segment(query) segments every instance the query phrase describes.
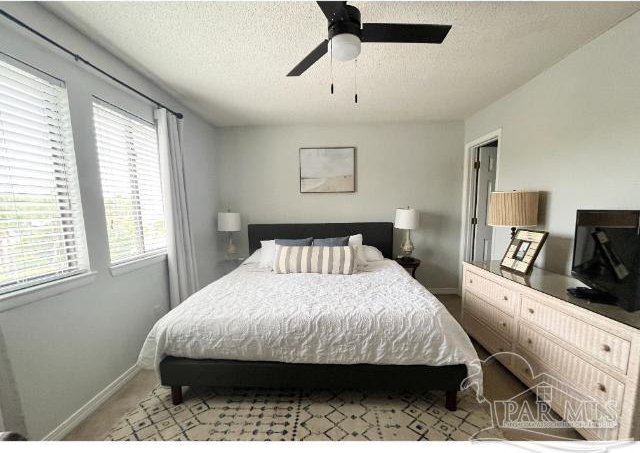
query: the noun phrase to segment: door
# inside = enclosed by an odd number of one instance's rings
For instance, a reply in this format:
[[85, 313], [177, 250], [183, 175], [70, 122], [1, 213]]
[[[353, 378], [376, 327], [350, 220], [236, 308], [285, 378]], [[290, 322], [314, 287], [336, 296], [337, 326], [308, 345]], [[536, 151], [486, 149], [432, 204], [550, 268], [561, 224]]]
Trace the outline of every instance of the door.
[[492, 260], [492, 242], [493, 228], [487, 224], [489, 195], [494, 189], [496, 177], [497, 146], [483, 146], [475, 149], [474, 173], [475, 179], [475, 198], [474, 202], [471, 234], [472, 235], [471, 260]]

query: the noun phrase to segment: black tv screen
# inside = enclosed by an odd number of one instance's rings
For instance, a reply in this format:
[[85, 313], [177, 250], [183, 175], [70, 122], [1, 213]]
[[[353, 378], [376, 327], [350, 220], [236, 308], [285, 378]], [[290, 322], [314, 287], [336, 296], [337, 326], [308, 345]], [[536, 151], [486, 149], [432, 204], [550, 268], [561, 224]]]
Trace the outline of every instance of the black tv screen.
[[572, 270], [573, 275], [588, 286], [608, 293], [616, 299], [616, 304], [628, 311], [640, 310], [640, 211], [616, 210], [578, 210], [577, 215]]

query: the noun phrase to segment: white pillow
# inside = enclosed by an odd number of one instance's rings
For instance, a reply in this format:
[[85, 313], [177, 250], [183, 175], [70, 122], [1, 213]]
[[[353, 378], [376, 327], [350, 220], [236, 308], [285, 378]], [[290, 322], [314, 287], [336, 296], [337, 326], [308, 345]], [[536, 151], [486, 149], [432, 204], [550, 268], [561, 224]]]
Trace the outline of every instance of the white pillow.
[[372, 262], [384, 260], [384, 257], [380, 251], [375, 247], [367, 245], [363, 245], [363, 234], [357, 234], [349, 237], [348, 245], [356, 247], [356, 263], [357, 267], [361, 268], [365, 268], [368, 262]]
[[364, 258], [367, 262], [371, 262], [380, 261], [384, 260], [384, 257], [380, 250], [373, 246], [365, 245], [358, 247], [362, 252]]
[[356, 268], [366, 268], [367, 264], [366, 258], [362, 249], [363, 239], [362, 234], [358, 234], [350, 236], [348, 241], [348, 245], [355, 247], [356, 251]]
[[256, 263], [256, 264], [260, 263], [261, 255], [261, 250], [263, 249], [258, 249], [246, 259], [244, 260], [243, 265]]
[[259, 265], [261, 267], [268, 268], [272, 269], [275, 259], [275, 250], [276, 252], [275, 240], [271, 240], [269, 241], [261, 241], [261, 251]]

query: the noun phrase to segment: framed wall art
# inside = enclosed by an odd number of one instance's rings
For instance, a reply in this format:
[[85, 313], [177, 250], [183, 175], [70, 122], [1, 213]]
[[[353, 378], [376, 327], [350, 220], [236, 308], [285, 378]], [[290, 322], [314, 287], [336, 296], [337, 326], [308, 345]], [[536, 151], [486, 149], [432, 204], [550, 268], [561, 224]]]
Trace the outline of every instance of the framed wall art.
[[548, 232], [519, 229], [515, 234], [509, 245], [501, 263], [501, 267], [520, 274], [529, 274], [538, 255], [548, 235]]
[[299, 153], [300, 175], [300, 193], [342, 193], [355, 192], [355, 147], [336, 147], [334, 148], [300, 148]]

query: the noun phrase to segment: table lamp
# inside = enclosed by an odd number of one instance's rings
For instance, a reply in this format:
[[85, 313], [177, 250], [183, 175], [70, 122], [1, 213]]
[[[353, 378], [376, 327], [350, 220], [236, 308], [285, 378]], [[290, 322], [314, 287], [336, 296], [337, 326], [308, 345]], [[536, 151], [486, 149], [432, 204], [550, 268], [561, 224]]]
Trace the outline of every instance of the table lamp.
[[487, 223], [490, 226], [504, 226], [511, 227], [511, 239], [513, 240], [516, 231], [516, 227], [534, 226], [538, 224], [538, 210], [539, 192], [511, 191], [513, 192], [491, 192], [490, 197], [489, 209]]
[[405, 229], [405, 236], [401, 246], [402, 258], [409, 259], [414, 250], [414, 246], [411, 240], [410, 231], [419, 227], [419, 213], [414, 209], [408, 208], [400, 208], [396, 209], [394, 227], [398, 229]]
[[229, 212], [218, 212], [218, 231], [228, 233], [228, 241], [226, 253], [228, 259], [234, 258], [237, 252], [237, 249], [233, 241], [232, 233], [241, 230], [241, 217], [239, 213]]

